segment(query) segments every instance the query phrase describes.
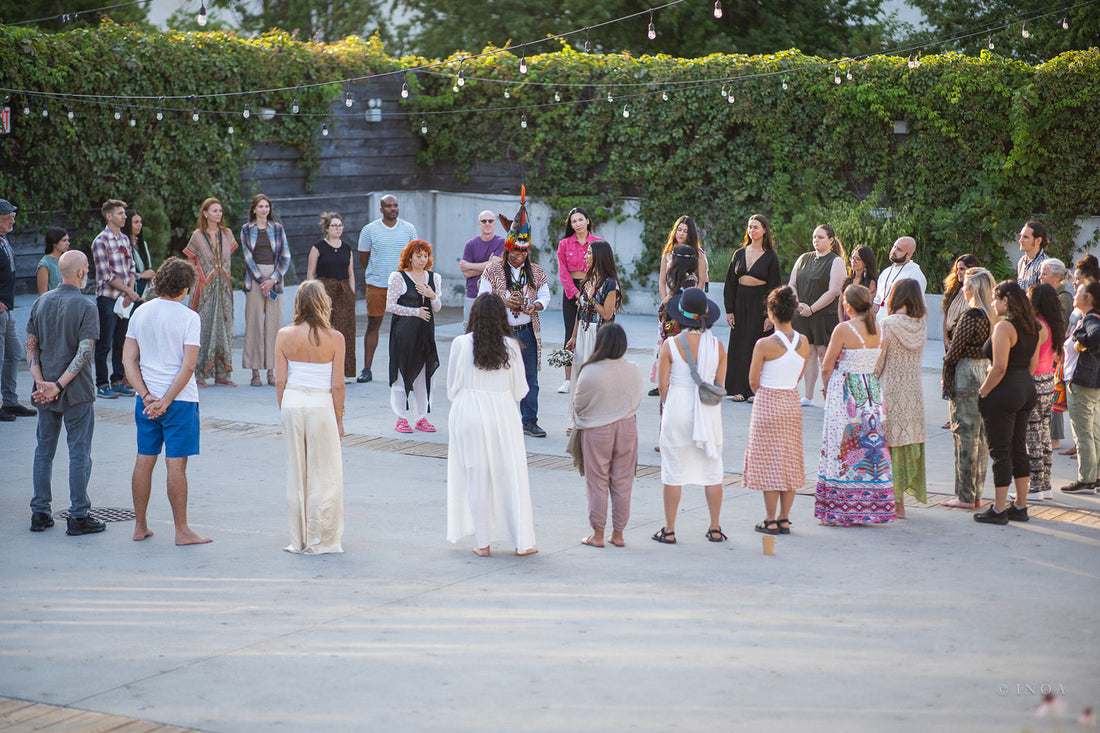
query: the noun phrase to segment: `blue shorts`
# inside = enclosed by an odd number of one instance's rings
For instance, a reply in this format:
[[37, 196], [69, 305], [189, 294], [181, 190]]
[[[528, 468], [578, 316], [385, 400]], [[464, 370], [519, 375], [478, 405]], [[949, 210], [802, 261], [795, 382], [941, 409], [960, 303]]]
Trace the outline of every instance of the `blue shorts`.
[[199, 454], [200, 417], [197, 402], [174, 401], [160, 418], [152, 419], [143, 413], [144, 407], [142, 399], [135, 399], [135, 421], [137, 428], [137, 446], [139, 455], [156, 456], [160, 454], [163, 445], [166, 457], [173, 458], [186, 457]]

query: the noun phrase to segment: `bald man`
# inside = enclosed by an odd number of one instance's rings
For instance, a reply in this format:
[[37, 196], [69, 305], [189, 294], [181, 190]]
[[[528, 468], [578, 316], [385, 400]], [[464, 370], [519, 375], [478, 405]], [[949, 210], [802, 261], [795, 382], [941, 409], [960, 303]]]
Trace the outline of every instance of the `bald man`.
[[466, 279], [466, 287], [463, 322], [467, 324], [472, 303], [478, 295], [479, 280], [486, 267], [493, 262], [502, 260], [504, 251], [505, 239], [494, 232], [497, 220], [496, 215], [491, 210], [484, 210], [478, 215], [479, 235], [466, 242], [462, 257], [459, 262], [459, 270]]
[[889, 253], [891, 266], [884, 268], [880, 273], [878, 278], [874, 304], [876, 311], [876, 318], [879, 322], [888, 315], [887, 302], [891, 291], [898, 281], [905, 279], [912, 279], [918, 282], [923, 297], [927, 287], [927, 281], [919, 265], [911, 260], [916, 248], [916, 241], [911, 237], [900, 237], [894, 243]]
[[93, 437], [95, 389], [91, 366], [96, 341], [99, 337], [99, 316], [95, 305], [80, 292], [87, 282], [89, 269], [87, 257], [81, 251], [71, 250], [61, 256], [58, 263], [63, 283], [38, 298], [32, 307], [26, 330], [25, 348], [29, 370], [34, 379], [33, 401], [38, 408], [37, 446], [35, 451], [32, 476], [33, 489], [31, 531], [39, 532], [55, 525], [51, 514], [53, 461], [62, 423], [65, 427], [68, 442], [70, 503], [66, 535], [81, 535], [103, 532], [107, 526], [89, 515], [90, 504], [87, 488], [91, 467], [90, 448]]
[[399, 206], [396, 197], [388, 194], [382, 197], [380, 203], [381, 218], [373, 221], [362, 228], [358, 242], [358, 247], [360, 262], [365, 271], [365, 295], [368, 319], [367, 329], [364, 335], [364, 368], [356, 380], [359, 384], [369, 382], [373, 379], [371, 368], [385, 312], [389, 275], [397, 270], [401, 252], [408, 243], [417, 238], [416, 229], [411, 223], [399, 218]]

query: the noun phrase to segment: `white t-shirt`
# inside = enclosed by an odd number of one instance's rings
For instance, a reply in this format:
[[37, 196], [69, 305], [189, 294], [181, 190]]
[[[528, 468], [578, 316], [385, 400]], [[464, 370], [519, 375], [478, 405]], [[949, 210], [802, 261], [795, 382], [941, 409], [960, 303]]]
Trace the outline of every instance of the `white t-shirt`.
[[385, 225], [381, 218], [373, 221], [362, 228], [358, 242], [358, 251], [372, 253], [365, 272], [365, 284], [382, 288], [387, 288], [390, 273], [398, 270], [401, 252], [409, 242], [417, 238], [416, 228], [410, 223], [400, 218], [392, 228]]
[[[183, 363], [185, 346], [200, 346], [201, 322], [197, 313], [181, 303], [163, 298], [157, 298], [136, 309], [131, 317], [126, 338], [136, 340], [139, 350], [139, 364], [143, 380], [152, 395], [157, 398], [164, 396], [175, 379]], [[198, 402], [199, 396], [196, 382], [193, 375], [177, 397], [175, 401]]]
[[891, 291], [896, 283], [904, 279], [914, 279], [919, 284], [922, 297], [926, 294], [927, 280], [918, 264], [911, 260], [899, 267], [892, 264], [881, 272], [878, 277], [875, 298], [875, 304], [879, 306], [876, 316], [876, 321], [881, 321], [888, 316], [887, 300]]

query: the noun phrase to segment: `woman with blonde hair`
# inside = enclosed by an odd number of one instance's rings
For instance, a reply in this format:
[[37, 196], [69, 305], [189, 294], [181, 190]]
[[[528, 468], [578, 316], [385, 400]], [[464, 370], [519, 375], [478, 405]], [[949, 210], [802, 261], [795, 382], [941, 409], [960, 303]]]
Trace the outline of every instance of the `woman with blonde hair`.
[[[307, 264], [307, 279], [317, 279], [322, 284], [332, 303], [330, 318], [332, 326], [342, 333], [346, 343], [355, 343], [356, 333], [355, 308], [355, 284], [354, 267], [351, 246], [342, 239], [344, 224], [342, 216], [334, 212], [323, 212], [320, 217], [321, 227], [325, 234], [324, 238], [314, 243], [309, 252]], [[356, 360], [355, 349], [346, 349], [343, 370], [345, 382], [356, 377]]]
[[231, 231], [224, 223], [224, 210], [220, 200], [209, 198], [202, 203], [197, 219], [197, 226], [183, 252], [196, 268], [198, 277], [191, 296], [190, 307], [199, 314], [201, 322], [201, 337], [199, 358], [195, 373], [198, 387], [206, 387], [206, 379], [214, 377], [216, 385], [237, 387], [230, 377], [232, 371], [233, 305], [230, 258], [238, 245]]
[[823, 393], [825, 397], [824, 423], [816, 492], [814, 516], [825, 526], [888, 523], [896, 519], [890, 455], [883, 431], [882, 391], [875, 370], [880, 354], [880, 336], [876, 326], [869, 289], [859, 285], [851, 285], [843, 292], [844, 304], [849, 320], [834, 327], [822, 365]]
[[346, 345], [343, 335], [330, 327], [328, 317], [331, 305], [321, 283], [308, 280], [297, 289], [293, 323], [279, 330], [276, 339], [276, 392], [287, 447], [287, 489], [291, 542], [285, 549], [293, 553], [317, 554], [342, 552], [343, 512], [343, 483], [340, 439], [344, 433], [343, 424], [345, 389], [341, 373]]
[[968, 509], [981, 508], [982, 492], [988, 468], [988, 447], [984, 423], [979, 410], [978, 390], [990, 366], [990, 361], [983, 352], [983, 347], [990, 334], [992, 326], [999, 318], [993, 310], [992, 297], [995, 280], [987, 269], [971, 266], [964, 275], [961, 295], [970, 307], [959, 316], [953, 331], [953, 337], [944, 358], [943, 375], [943, 391], [949, 402], [950, 428], [953, 436], [955, 475], [954, 485], [955, 497], [944, 502], [943, 506]]
[[788, 285], [794, 290], [799, 302], [793, 324], [794, 328], [805, 336], [811, 348], [804, 375], [805, 395], [801, 401], [802, 406], [813, 405], [814, 389], [827, 345], [839, 319], [837, 301], [844, 280], [847, 275], [845, 250], [830, 225], [819, 225], [812, 234], [813, 250], [800, 255], [792, 269]]
[[[433, 263], [432, 246], [424, 240], [416, 239], [408, 243], [401, 254], [397, 271], [391, 273], [388, 283], [386, 310], [392, 314], [389, 338], [389, 379], [391, 390], [391, 407], [396, 417], [395, 431], [412, 434], [413, 428], [425, 432], [435, 432], [436, 428], [427, 420], [432, 376], [440, 364], [434, 334], [435, 326], [434, 315], [442, 308], [440, 275], [431, 271]], [[412, 424], [409, 418], [409, 392], [412, 392]]]
[[283, 291], [283, 280], [290, 264], [290, 251], [284, 228], [275, 220], [271, 199], [259, 192], [252, 197], [248, 212], [248, 220], [241, 228], [241, 243], [245, 267], [244, 280], [246, 326], [242, 359], [243, 367], [252, 371], [251, 386], [262, 386], [260, 369], [267, 370], [267, 383], [274, 386], [274, 341], [282, 319], [281, 295]]

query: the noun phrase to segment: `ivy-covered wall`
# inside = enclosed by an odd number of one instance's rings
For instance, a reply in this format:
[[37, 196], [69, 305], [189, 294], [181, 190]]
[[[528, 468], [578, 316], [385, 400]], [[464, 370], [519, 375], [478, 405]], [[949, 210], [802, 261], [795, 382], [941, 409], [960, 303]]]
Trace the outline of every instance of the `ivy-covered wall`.
[[[715, 55], [700, 59], [584, 54], [565, 49], [525, 59], [529, 71], [521, 75], [519, 58], [506, 54], [450, 59], [445, 66], [409, 75], [408, 123], [424, 142], [418, 165], [459, 171], [493, 162], [521, 170], [530, 194], [562, 212], [580, 204], [602, 221], [618, 214], [623, 196], [638, 196], [648, 255], [632, 278], [649, 276], [668, 228], [680, 213], [696, 216], [718, 269], [740, 241], [746, 217], [757, 212], [770, 216], [786, 265], [807, 248], [814, 224], [830, 222], [848, 246], [867, 244], [882, 258], [896, 235], [913, 234], [930, 281], [940, 278], [955, 255], [970, 250], [1004, 273], [1008, 266], [1000, 247], [1033, 215], [1051, 225], [1057, 254], [1068, 257], [1077, 217], [1100, 212], [1100, 51], [1072, 52], [1034, 68], [996, 55], [924, 57], [914, 69], [904, 58], [886, 57], [836, 62], [790, 51], [762, 57]], [[162, 201], [177, 242], [191, 232], [196, 204], [210, 194], [234, 201], [250, 190], [243, 176], [257, 142], [297, 148], [306, 171], [315, 169], [322, 122], [338, 135], [344, 80], [423, 66], [424, 59], [387, 57], [379, 42], [353, 38], [330, 45], [300, 42], [280, 32], [248, 40], [227, 34], [150, 34], [109, 25], [47, 36], [26, 29], [0, 28], [0, 87], [57, 94], [42, 118], [43, 98], [12, 95], [13, 134], [0, 137], [0, 195], [99, 229], [93, 206], [122, 190], [154, 195]], [[73, 95], [118, 95], [148, 98], [118, 106]], [[322, 87], [266, 93], [260, 90], [331, 81]], [[261, 122], [254, 112], [263, 106], [277, 111], [276, 119]], [[227, 92], [241, 94], [191, 101], [186, 96]], [[454, 92], [460, 62], [466, 84]], [[248, 120], [240, 115], [246, 101], [255, 114]], [[300, 113], [289, 113], [296, 96]]]

